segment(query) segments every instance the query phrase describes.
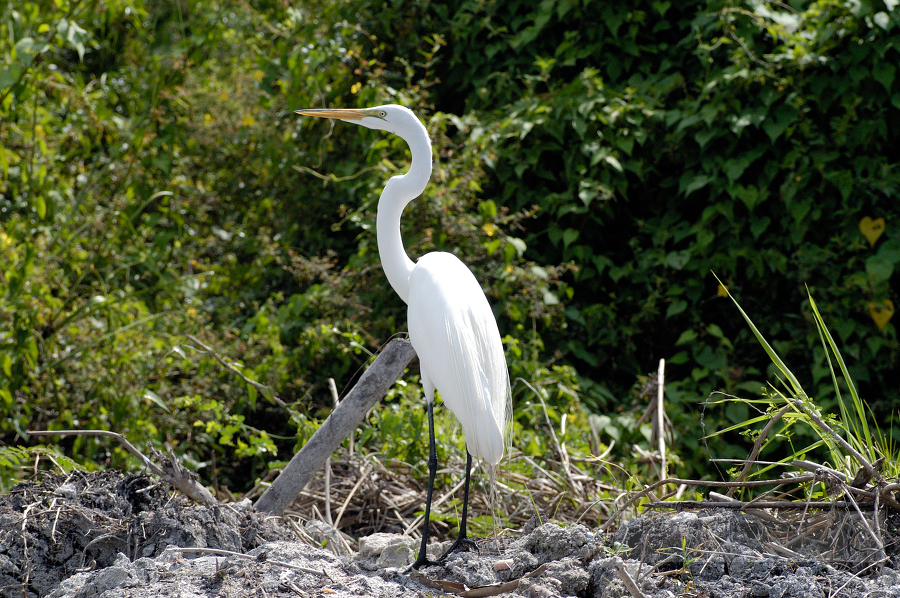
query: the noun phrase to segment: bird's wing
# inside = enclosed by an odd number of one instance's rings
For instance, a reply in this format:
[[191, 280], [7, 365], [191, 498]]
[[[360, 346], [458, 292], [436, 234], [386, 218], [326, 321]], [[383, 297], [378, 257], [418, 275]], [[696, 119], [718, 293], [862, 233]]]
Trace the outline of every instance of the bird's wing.
[[510, 410], [510, 398], [508, 372], [497, 324], [486, 298], [476, 279], [464, 264], [451, 254], [433, 253], [420, 258], [410, 277], [409, 325], [411, 341], [419, 357], [421, 368], [440, 393], [443, 400], [460, 421], [465, 435], [468, 450], [474, 456], [483, 458], [491, 464], [499, 463], [505, 448]]

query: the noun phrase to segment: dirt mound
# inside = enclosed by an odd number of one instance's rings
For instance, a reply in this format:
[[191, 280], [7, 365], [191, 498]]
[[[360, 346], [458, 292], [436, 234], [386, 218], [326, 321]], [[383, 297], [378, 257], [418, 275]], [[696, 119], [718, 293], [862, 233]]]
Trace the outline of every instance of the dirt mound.
[[17, 485], [6, 496], [0, 496], [0, 589], [3, 597], [44, 596], [52, 592], [62, 580], [80, 572], [106, 568], [114, 564], [118, 555], [123, 554], [132, 559], [158, 556], [167, 546], [219, 548], [239, 552], [250, 550], [267, 541], [294, 538], [291, 532], [271, 519], [267, 520], [246, 505], [225, 505], [212, 509], [195, 506], [166, 486], [154, 482], [143, 474], [125, 474], [115, 471], [89, 473], [75, 471], [65, 475], [46, 473], [38, 483], [30, 482]]
[[[20, 484], [0, 499], [0, 597], [49, 596], [60, 598], [179, 595], [203, 597], [372, 596], [379, 598], [444, 594], [466, 595], [467, 588], [480, 587], [479, 595], [614, 597], [622, 596], [718, 598], [770, 597], [881, 596], [900, 598], [900, 575], [896, 570], [896, 557], [889, 554], [859, 574], [800, 552], [787, 555], [768, 521], [724, 509], [699, 513], [676, 513], [642, 517], [624, 524], [614, 536], [600, 534], [580, 524], [561, 527], [532, 519], [516, 540], [479, 540], [479, 551], [455, 553], [443, 564], [408, 575], [403, 570], [413, 557], [414, 542], [397, 534], [377, 534], [360, 540], [359, 553], [343, 556], [309, 545], [310, 533], [326, 543], [337, 542], [328, 530], [302, 529], [283, 520], [260, 515], [246, 502], [209, 508], [192, 505], [145, 476], [107, 472], [44, 476], [40, 482]], [[843, 521], [843, 538], [853, 520]]]

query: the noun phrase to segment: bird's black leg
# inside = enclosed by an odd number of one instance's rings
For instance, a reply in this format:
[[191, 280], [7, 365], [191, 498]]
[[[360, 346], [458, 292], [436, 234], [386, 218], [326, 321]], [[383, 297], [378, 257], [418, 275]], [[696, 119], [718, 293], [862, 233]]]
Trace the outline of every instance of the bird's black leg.
[[464, 498], [462, 510], [462, 515], [458, 535], [456, 540], [438, 560], [438, 562], [444, 561], [448, 555], [464, 546], [472, 548], [477, 548], [475, 542], [468, 538], [466, 530], [467, 522], [467, 510], [472, 459], [471, 454], [467, 451], [467, 457], [464, 490]]
[[416, 560], [407, 571], [410, 569], [417, 569], [420, 567], [438, 564], [438, 563], [427, 559], [427, 552], [428, 528], [430, 520], [430, 510], [432, 501], [433, 487], [437, 469], [437, 461], [436, 446], [434, 430], [434, 425], [433, 402], [427, 402], [427, 410], [429, 429], [429, 458], [428, 462], [429, 472], [429, 478], [425, 508], [423, 529], [421, 546]]

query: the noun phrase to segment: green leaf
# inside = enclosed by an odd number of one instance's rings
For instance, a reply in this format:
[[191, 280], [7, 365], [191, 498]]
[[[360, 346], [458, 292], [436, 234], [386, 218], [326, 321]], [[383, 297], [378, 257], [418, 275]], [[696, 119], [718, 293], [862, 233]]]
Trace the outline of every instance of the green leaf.
[[488, 219], [492, 219], [496, 218], [497, 214], [497, 208], [496, 203], [492, 200], [487, 200], [479, 203], [479, 213], [483, 218]]
[[896, 68], [893, 64], [885, 61], [878, 62], [873, 68], [872, 71], [873, 78], [884, 86], [887, 92], [890, 93], [895, 76]]
[[[689, 173], [685, 173], [681, 180], [680, 187], [680, 191], [687, 197], [692, 193], [704, 187], [715, 179], [704, 174], [698, 175], [691, 177]], [[690, 177], [686, 183], [686, 177]]]
[[84, 59], [85, 45], [90, 36], [86, 30], [82, 28], [76, 23], [63, 18], [57, 24], [57, 31], [61, 37], [67, 41], [78, 52], [80, 61]]
[[507, 236], [506, 239], [507, 243], [512, 246], [515, 250], [517, 256], [520, 257], [523, 255], [527, 248], [525, 241], [521, 239], [515, 237]]
[[558, 296], [554, 293], [546, 289], [543, 293], [543, 301], [545, 305], [550, 306], [558, 305], [560, 302]]
[[733, 182], [737, 180], [750, 164], [750, 160], [748, 156], [744, 155], [738, 155], [740, 156], [727, 160], [723, 165], [723, 170], [728, 178]]
[[681, 270], [687, 263], [690, 259], [692, 253], [690, 249], [669, 252], [665, 257], [665, 264], [669, 267], [675, 270]]
[[797, 116], [796, 110], [790, 106], [785, 104], [780, 104], [766, 119], [763, 123], [763, 128], [773, 143], [781, 136], [789, 125], [796, 122]]
[[687, 309], [688, 305], [686, 301], [680, 300], [676, 300], [669, 304], [666, 313], [666, 317], [667, 319], [683, 312]]
[[879, 254], [877, 254], [868, 258], [865, 263], [865, 269], [867, 274], [874, 284], [883, 283], [889, 281], [893, 273], [894, 265], [890, 260]]
[[45, 200], [41, 197], [36, 197], [34, 200], [34, 207], [37, 214], [40, 219], [44, 220], [46, 216], [46, 204]]
[[693, 343], [698, 337], [698, 333], [693, 329], [689, 329], [681, 333], [674, 346], [679, 346], [685, 344]]
[[605, 161], [616, 170], [621, 173], [623, 172], [623, 168], [619, 161], [615, 157], [611, 156], [606, 156]]
[[158, 394], [153, 391], [149, 389], [145, 389], [143, 394], [143, 398], [150, 401], [168, 413], [171, 411], [168, 406], [162, 398]]
[[31, 65], [37, 52], [34, 47], [34, 40], [30, 37], [23, 37], [15, 44], [15, 52], [16, 60], [26, 68]]
[[694, 138], [701, 147], [702, 149], [710, 141], [720, 135], [720, 133], [717, 129], [711, 128], [707, 128], [700, 131], [695, 134]]
[[18, 81], [22, 71], [22, 65], [19, 63], [14, 63], [0, 71], [0, 90], [2, 90], [13, 85]]
[[771, 219], [768, 217], [762, 217], [760, 218], [754, 218], [751, 222], [751, 232], [756, 240], [758, 239], [762, 233], [766, 230], [771, 222]]

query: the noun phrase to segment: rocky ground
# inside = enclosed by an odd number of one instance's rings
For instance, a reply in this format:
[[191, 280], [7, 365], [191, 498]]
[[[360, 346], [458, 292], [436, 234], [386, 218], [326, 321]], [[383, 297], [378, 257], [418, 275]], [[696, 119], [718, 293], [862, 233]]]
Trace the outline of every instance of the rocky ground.
[[[648, 515], [631, 520], [610, 536], [580, 525], [557, 526], [532, 519], [516, 538], [480, 541], [478, 551], [453, 554], [444, 564], [408, 574], [404, 570], [413, 557], [412, 544], [399, 535], [377, 534], [360, 540], [358, 550], [348, 554], [346, 543], [331, 530], [314, 523], [301, 527], [298, 523], [260, 515], [246, 502], [211, 508], [195, 506], [144, 476], [110, 472], [46, 475], [40, 483], [21, 484], [0, 498], [0, 597], [155, 596], [210, 597], [352, 596], [389, 597], [458, 595], [481, 596], [679, 597], [900, 597], [900, 562], [890, 541], [877, 546], [860, 517], [850, 513], [803, 514], [791, 530], [767, 516], [745, 515], [725, 509]], [[880, 521], [884, 537], [891, 537], [893, 521]]]

